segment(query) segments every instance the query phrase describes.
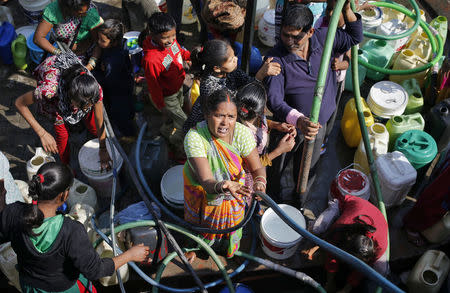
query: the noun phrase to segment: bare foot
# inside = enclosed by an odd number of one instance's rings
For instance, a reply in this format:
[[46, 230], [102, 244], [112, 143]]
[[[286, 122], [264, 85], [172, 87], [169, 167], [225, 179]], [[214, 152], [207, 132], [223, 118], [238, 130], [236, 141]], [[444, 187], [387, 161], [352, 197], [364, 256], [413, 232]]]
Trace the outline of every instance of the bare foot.
[[191, 264], [195, 261], [196, 257], [196, 253], [193, 251], [189, 252], [187, 252], [184, 254], [190, 264]]
[[315, 246], [309, 249], [303, 250], [302, 249], [302, 254], [304, 254], [309, 260], [313, 260], [314, 255], [315, 253], [319, 248], [319, 246]]

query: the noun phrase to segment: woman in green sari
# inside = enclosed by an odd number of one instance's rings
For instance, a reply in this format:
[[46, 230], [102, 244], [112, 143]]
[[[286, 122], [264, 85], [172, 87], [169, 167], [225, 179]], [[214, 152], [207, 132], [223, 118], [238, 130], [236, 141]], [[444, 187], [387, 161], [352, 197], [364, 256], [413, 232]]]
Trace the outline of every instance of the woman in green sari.
[[[237, 111], [235, 99], [228, 90], [224, 89], [215, 92], [202, 102], [205, 121], [200, 122], [188, 132], [185, 138], [185, 150], [188, 159], [184, 167], [183, 173], [184, 177], [185, 220], [199, 226], [215, 229], [224, 229], [234, 227], [244, 219], [245, 203], [244, 197], [250, 196], [250, 189], [244, 185], [245, 179], [244, 163], [254, 178], [254, 190], [265, 192], [266, 186], [266, 179], [265, 170], [259, 159], [254, 137], [246, 127], [236, 121], [237, 117]], [[238, 249], [242, 233], [242, 228], [228, 234], [202, 234], [204, 240], [221, 253], [231, 258]]]

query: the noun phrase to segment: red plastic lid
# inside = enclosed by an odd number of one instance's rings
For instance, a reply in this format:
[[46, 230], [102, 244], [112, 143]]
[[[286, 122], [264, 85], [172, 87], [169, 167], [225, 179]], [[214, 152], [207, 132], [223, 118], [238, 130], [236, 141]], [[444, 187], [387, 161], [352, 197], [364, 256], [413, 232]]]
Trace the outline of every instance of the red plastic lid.
[[360, 171], [353, 169], [348, 169], [341, 172], [338, 177], [338, 181], [339, 187], [349, 193], [357, 192], [360, 191], [365, 188], [366, 184], [366, 179], [362, 176]]

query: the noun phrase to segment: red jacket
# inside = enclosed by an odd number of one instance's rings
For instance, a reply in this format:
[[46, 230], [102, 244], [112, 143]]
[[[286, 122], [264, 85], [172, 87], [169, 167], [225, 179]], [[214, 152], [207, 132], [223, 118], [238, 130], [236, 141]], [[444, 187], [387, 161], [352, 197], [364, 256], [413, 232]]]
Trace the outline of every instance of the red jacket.
[[148, 36], [143, 43], [144, 56], [142, 61], [142, 65], [144, 69], [149, 91], [152, 99], [156, 106], [160, 109], [164, 107], [164, 96], [174, 95], [182, 86], [185, 78], [185, 72], [183, 68], [183, 60], [190, 60], [190, 52], [182, 48], [181, 47], [176, 40], [175, 40], [170, 49], [163, 48], [153, 43], [150, 36]]

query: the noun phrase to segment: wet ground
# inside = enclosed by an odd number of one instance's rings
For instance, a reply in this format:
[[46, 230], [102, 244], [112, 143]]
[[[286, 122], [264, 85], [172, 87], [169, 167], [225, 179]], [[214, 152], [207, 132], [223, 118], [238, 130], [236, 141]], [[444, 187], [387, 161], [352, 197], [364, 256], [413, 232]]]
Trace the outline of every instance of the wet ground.
[[[36, 83], [30, 75], [30, 68], [23, 72], [18, 72], [14, 67], [0, 64], [0, 150], [6, 155], [10, 162], [12, 175], [17, 179], [26, 180], [26, 161], [32, 157], [34, 150], [41, 143], [25, 121], [17, 112], [14, 106], [14, 100], [20, 95], [33, 89]], [[352, 93], [345, 91], [334, 128], [329, 137], [327, 150], [319, 162], [316, 179], [309, 192], [309, 199], [304, 207], [317, 216], [326, 206], [329, 186], [339, 170], [352, 163], [355, 149], [350, 149], [345, 145], [340, 129], [340, 122], [343, 107], [348, 99], [352, 97]], [[400, 273], [408, 271], [425, 250], [438, 247], [434, 246], [418, 248], [410, 244], [406, 239], [406, 235], [401, 226], [401, 217], [413, 203], [406, 200], [403, 205], [388, 211], [390, 226], [391, 256], [391, 267], [394, 273], [393, 280], [398, 283]], [[246, 283], [256, 292], [295, 292], [288, 290], [296, 288], [296, 292], [303, 292], [301, 284], [293, 279], [282, 276], [252, 263], [247, 269], [234, 280]], [[132, 30], [140, 31], [143, 27], [145, 18], [141, 8], [133, 3], [122, 3], [121, 1], [103, 0], [98, 3], [99, 11], [103, 18], [120, 18]], [[318, 260], [311, 262], [307, 260], [298, 252], [295, 256], [286, 261], [278, 262], [295, 269], [306, 271], [320, 281], [322, 271]], [[179, 263], [168, 266], [164, 275], [166, 284], [185, 287], [194, 285], [180, 267]], [[199, 273], [204, 281], [217, 279], [218, 275], [216, 267], [211, 260], [199, 260], [194, 263], [194, 267]], [[182, 26], [183, 45], [189, 49], [198, 44], [198, 28], [197, 24]], [[161, 121], [161, 114], [149, 105], [145, 105], [149, 121], [149, 136], [155, 135]], [[149, 290], [149, 285], [141, 281], [139, 277], [132, 273], [129, 281], [126, 285], [128, 292], [141, 292]], [[16, 28], [28, 24], [19, 7], [17, 0], [10, 0], [7, 4], [13, 11]], [[126, 196], [119, 200], [118, 209], [138, 200], [137, 196], [129, 191]], [[283, 177], [285, 184], [285, 198], [294, 187], [288, 171], [287, 170]], [[81, 136], [71, 142], [73, 146], [73, 156], [72, 161], [76, 162], [76, 150], [85, 139]], [[222, 259], [228, 269], [236, 268], [243, 260], [235, 258], [229, 261]], [[367, 96], [368, 91], [373, 83], [367, 79], [362, 86], [361, 91], [363, 97]], [[5, 292], [16, 292], [3, 280], [0, 284], [0, 291]], [[248, 251], [251, 232], [246, 230], [247, 240], [242, 243], [242, 251]], [[51, 124], [40, 116], [35, 115], [48, 131], [52, 131]], [[100, 288], [102, 292], [118, 292], [119, 288], [115, 286], [106, 288]], [[268, 48], [263, 46], [255, 36], [255, 45], [264, 53]], [[261, 249], [258, 240], [256, 255], [264, 258], [265, 256]], [[434, 17], [434, 12], [422, 6], [428, 13], [428, 20]], [[438, 248], [450, 251], [448, 244]], [[169, 160], [166, 167], [176, 163]], [[406, 5], [408, 1], [397, 1]], [[143, 88], [137, 87], [138, 93]], [[414, 196], [413, 190], [409, 195]], [[214, 289], [209, 292], [218, 292]], [[132, 149], [126, 145], [127, 150]]]

